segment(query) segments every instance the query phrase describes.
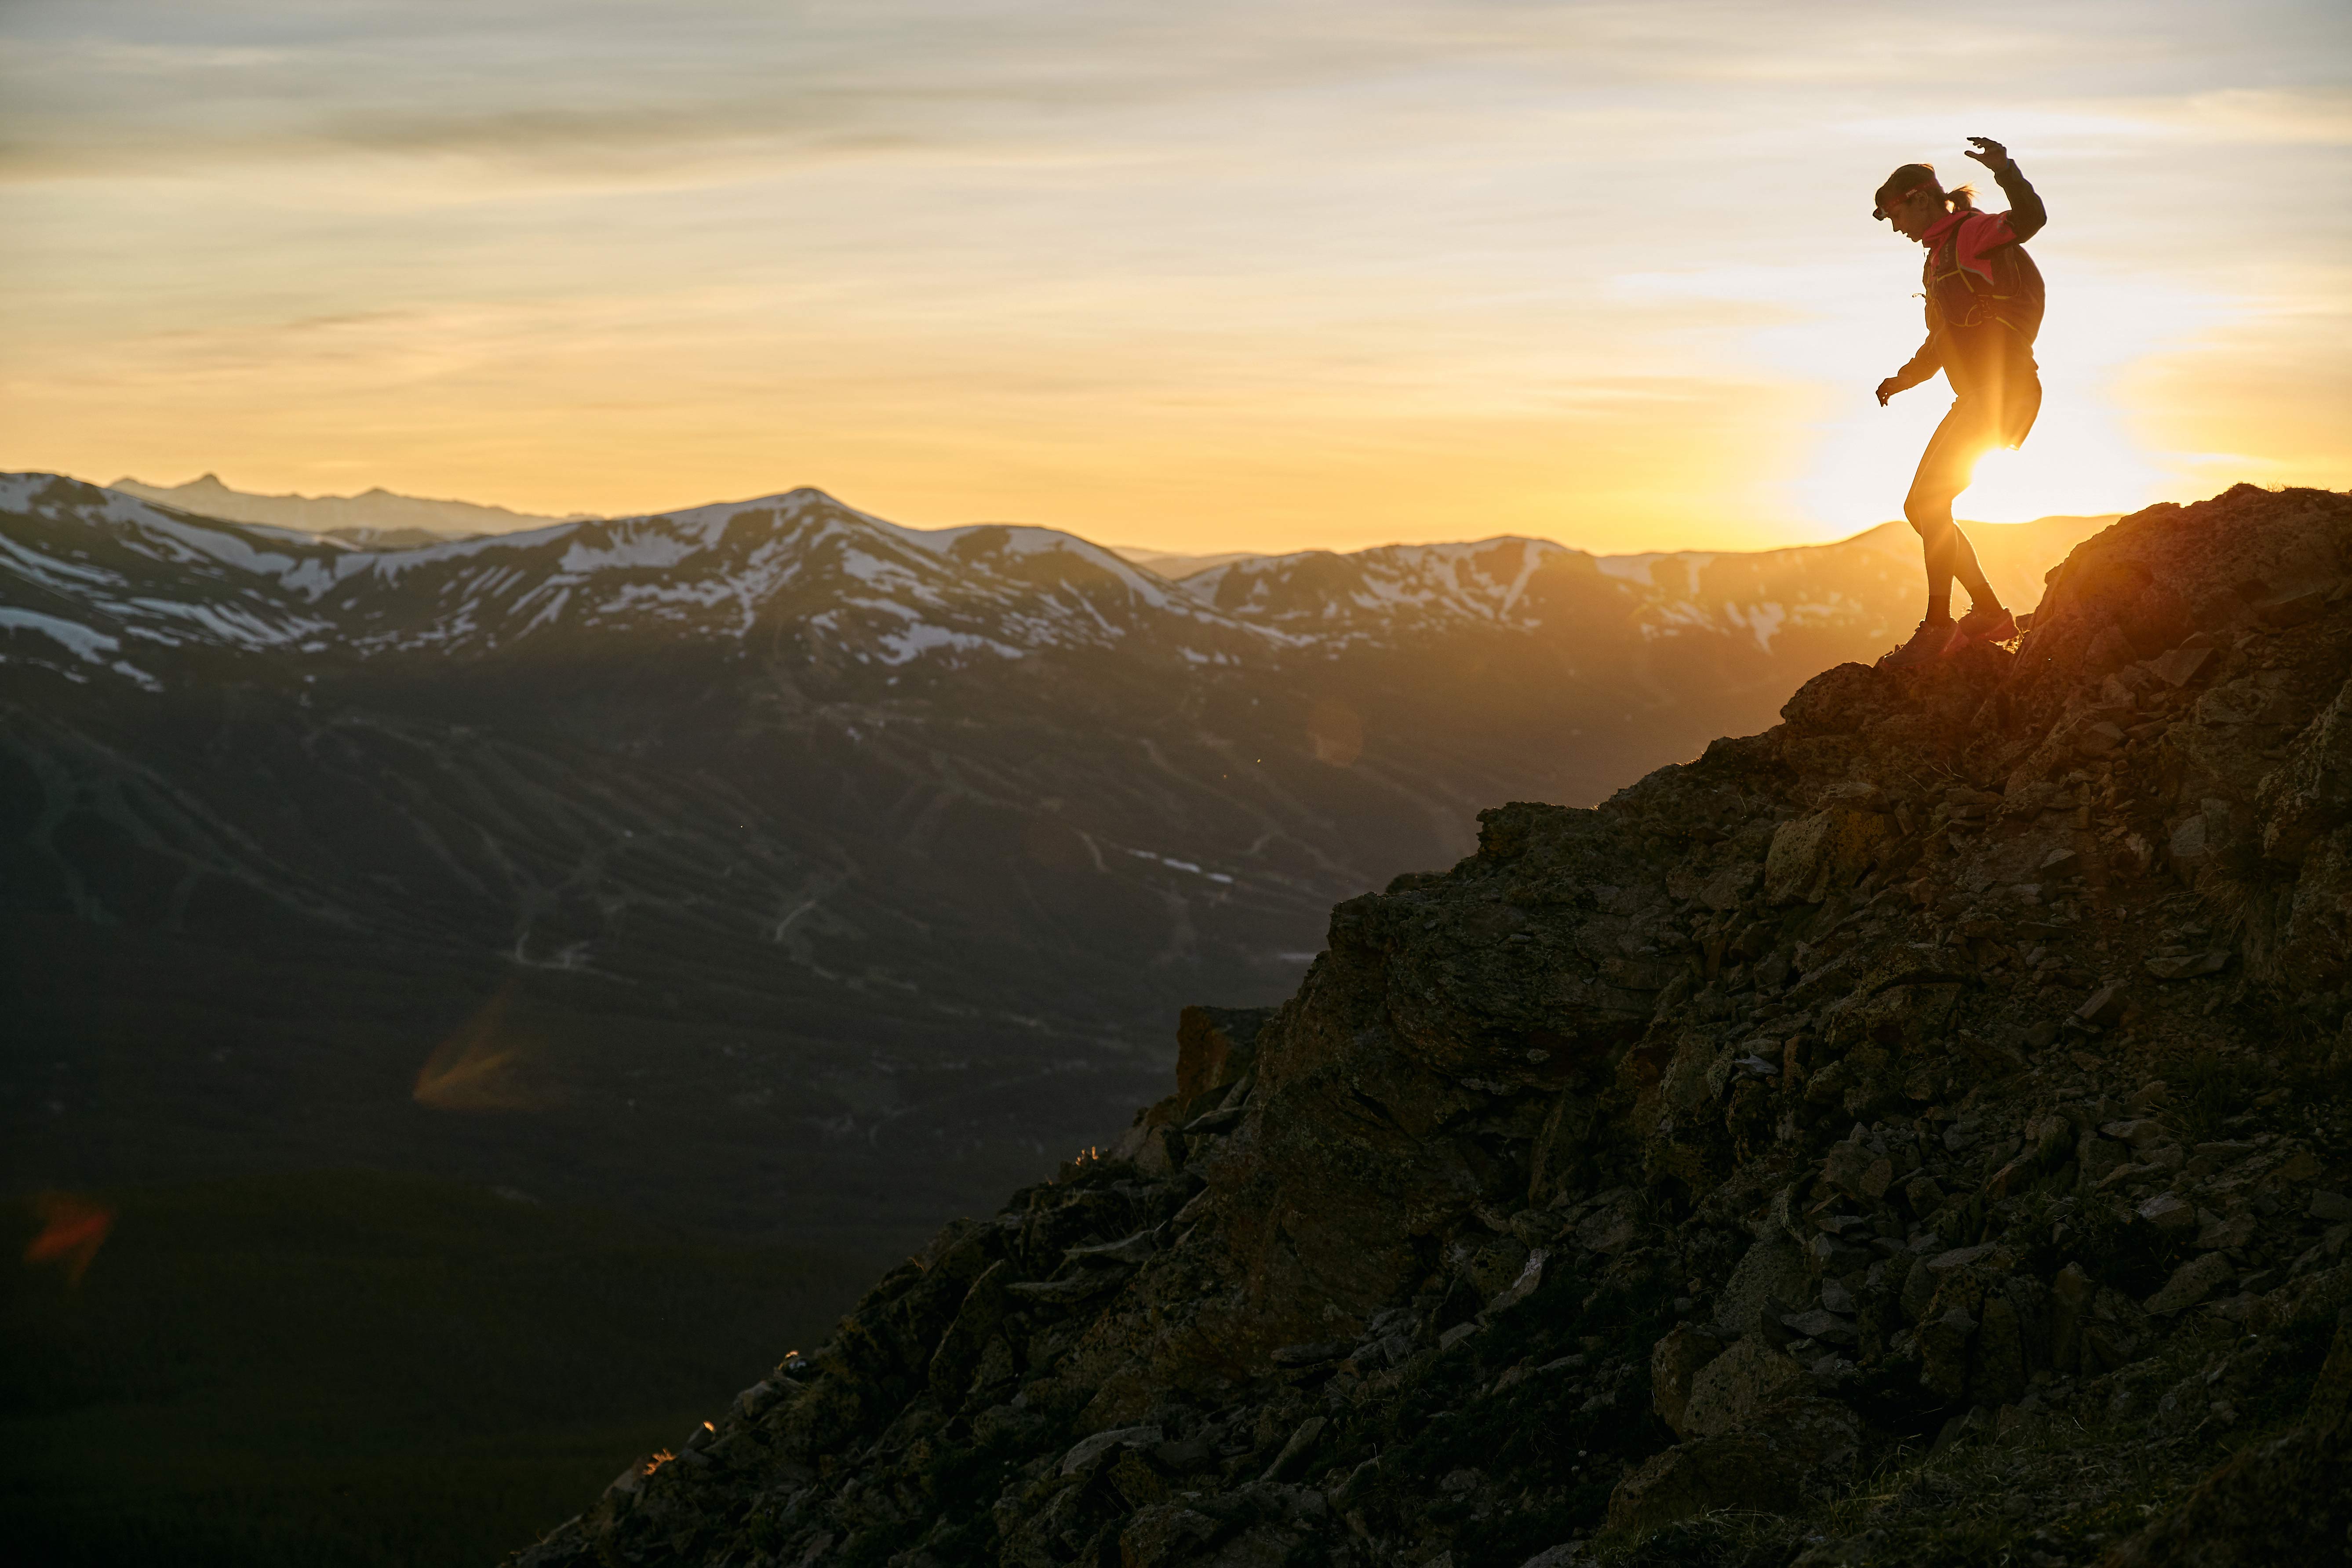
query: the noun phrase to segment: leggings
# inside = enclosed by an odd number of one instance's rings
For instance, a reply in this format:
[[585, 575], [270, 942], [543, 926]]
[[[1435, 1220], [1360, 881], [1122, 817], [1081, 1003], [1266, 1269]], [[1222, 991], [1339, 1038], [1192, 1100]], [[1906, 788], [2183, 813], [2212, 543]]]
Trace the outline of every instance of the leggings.
[[1927, 579], [1930, 617], [1948, 614], [1951, 582], [1957, 576], [1977, 608], [1995, 608], [1999, 603], [1983, 574], [1970, 542], [1953, 520], [1952, 502], [1970, 484], [1974, 465], [1983, 453], [2002, 443], [1998, 418], [1984, 401], [1964, 397], [1957, 399], [1930, 438], [1905, 501], [1905, 516], [1922, 539]]

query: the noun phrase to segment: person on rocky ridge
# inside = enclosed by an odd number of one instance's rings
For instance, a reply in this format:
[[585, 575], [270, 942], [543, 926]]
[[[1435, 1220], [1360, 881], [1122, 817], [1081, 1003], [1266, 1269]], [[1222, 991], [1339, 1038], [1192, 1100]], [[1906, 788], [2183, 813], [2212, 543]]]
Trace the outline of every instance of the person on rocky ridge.
[[[2042, 279], [2022, 245], [2047, 223], [2044, 205], [2000, 142], [1972, 136], [1967, 156], [1987, 166], [2011, 205], [2007, 213], [1979, 212], [1970, 185], [1944, 190], [1931, 164], [1906, 163], [1875, 191], [1873, 215], [1927, 249], [1923, 273], [1927, 338], [1905, 366], [1876, 387], [1879, 404], [1943, 370], [1956, 398], [1927, 445], [1905, 501], [1905, 515], [1922, 539], [1928, 588], [1927, 612], [1910, 639], [1880, 660], [1882, 666], [1916, 663], [1956, 653], [1973, 643], [2003, 641], [2016, 634], [2015, 622], [1988, 583], [1969, 542], [1953, 520], [1952, 503], [1971, 481], [1974, 466], [1984, 451], [2021, 446], [2038, 415], [2042, 394], [2032, 348], [2045, 307]], [[1950, 614], [1950, 588], [1956, 575], [1971, 595], [1971, 609], [1956, 623]]]

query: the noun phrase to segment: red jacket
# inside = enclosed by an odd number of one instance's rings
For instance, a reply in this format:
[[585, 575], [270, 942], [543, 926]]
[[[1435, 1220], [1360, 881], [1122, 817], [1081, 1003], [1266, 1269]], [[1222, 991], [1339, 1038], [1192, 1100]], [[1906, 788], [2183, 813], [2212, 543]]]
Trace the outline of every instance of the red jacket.
[[1958, 212], [1941, 218], [1921, 237], [1927, 252], [1923, 272], [1927, 340], [1894, 379], [1895, 392], [1918, 384], [1942, 369], [1959, 400], [1978, 405], [1991, 418], [2004, 446], [2020, 446], [2038, 415], [2042, 391], [2032, 349], [2045, 310], [2042, 277], [2021, 244], [2046, 225], [2046, 209], [2013, 162], [1994, 174], [2012, 205], [2007, 213]]

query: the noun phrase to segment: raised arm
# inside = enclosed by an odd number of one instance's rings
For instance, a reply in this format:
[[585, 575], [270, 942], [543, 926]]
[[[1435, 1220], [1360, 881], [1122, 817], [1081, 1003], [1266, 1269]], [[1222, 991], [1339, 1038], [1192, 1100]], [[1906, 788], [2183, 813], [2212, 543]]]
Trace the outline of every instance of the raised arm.
[[1987, 166], [2011, 204], [2006, 223], [2014, 240], [2021, 243], [2032, 237], [2047, 224], [2047, 212], [2042, 201], [2000, 143], [1980, 137], [1968, 138], [1974, 145], [1966, 154]]

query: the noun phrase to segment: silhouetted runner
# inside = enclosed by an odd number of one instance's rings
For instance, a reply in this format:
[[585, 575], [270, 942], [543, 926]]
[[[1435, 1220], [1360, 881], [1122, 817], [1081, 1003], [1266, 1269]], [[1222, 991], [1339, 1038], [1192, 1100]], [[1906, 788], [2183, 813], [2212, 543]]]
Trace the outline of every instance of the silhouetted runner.
[[[2045, 226], [2046, 209], [2000, 142], [1974, 136], [1967, 156], [1986, 165], [2011, 205], [2007, 214], [1979, 212], [1969, 185], [1943, 190], [1931, 165], [1912, 163], [1896, 169], [1875, 193], [1873, 215], [1927, 248], [1924, 278], [1927, 338], [1907, 364], [1876, 387], [1879, 404], [1943, 370], [1956, 400], [1931, 437], [1905, 501], [1905, 515], [1922, 538], [1929, 595], [1926, 616], [1906, 644], [1879, 660], [1882, 665], [1915, 663], [1954, 653], [1974, 642], [1999, 642], [2015, 635], [2015, 623], [1987, 582], [1970, 543], [1953, 520], [1952, 502], [1969, 484], [1978, 458], [1994, 447], [2020, 447], [2037, 416], [2042, 393], [2032, 348], [2043, 315], [2044, 284], [2021, 244]], [[1971, 609], [1955, 624], [1950, 613], [1951, 583], [1956, 576], [1970, 594]]]

